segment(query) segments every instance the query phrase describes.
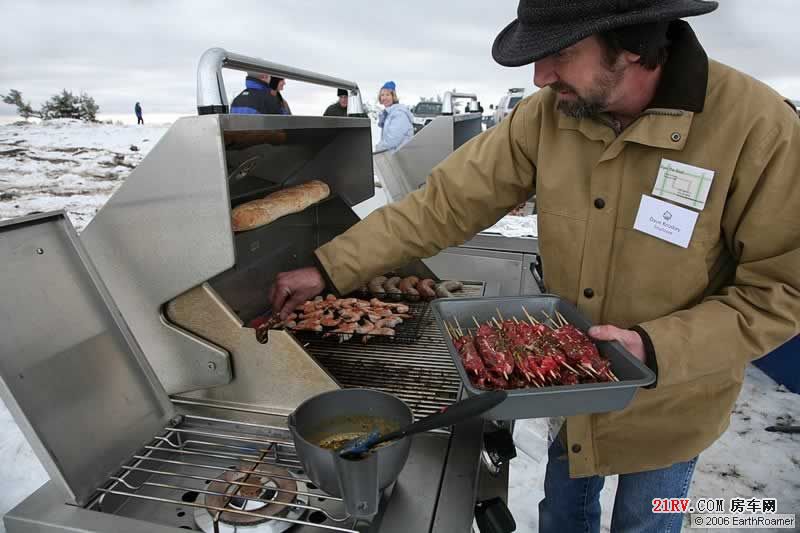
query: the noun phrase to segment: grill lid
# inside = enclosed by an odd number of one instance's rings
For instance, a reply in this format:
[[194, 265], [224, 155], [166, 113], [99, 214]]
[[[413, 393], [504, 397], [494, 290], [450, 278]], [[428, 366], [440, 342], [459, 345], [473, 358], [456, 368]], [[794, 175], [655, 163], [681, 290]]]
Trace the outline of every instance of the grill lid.
[[174, 408], [126, 326], [82, 246], [74, 229], [62, 211], [21, 218], [0, 224], [0, 352], [0, 394], [52, 480], [63, 489], [67, 503], [85, 505], [94, 491], [138, 449], [155, 435], [174, 414]]

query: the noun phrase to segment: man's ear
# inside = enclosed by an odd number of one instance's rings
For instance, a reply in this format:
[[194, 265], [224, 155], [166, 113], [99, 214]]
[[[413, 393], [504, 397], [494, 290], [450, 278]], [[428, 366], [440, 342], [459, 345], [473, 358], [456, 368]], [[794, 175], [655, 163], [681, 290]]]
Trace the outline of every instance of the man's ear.
[[626, 50], [623, 50], [621, 55], [623, 60], [626, 65], [630, 65], [637, 64], [642, 56]]

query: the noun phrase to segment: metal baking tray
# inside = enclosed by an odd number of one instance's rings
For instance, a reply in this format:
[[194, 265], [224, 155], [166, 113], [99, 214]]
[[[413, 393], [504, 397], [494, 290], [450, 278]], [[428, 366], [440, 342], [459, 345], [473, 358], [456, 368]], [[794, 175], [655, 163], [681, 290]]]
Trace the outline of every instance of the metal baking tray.
[[[593, 383], [508, 390], [508, 397], [504, 402], [485, 414], [484, 418], [494, 420], [505, 420], [559, 416], [565, 416], [621, 410], [631, 401], [637, 389], [655, 382], [655, 374], [617, 342], [596, 342], [599, 352], [611, 362], [611, 369], [621, 381], [608, 383]], [[476, 387], [470, 382], [459, 355], [444, 326], [444, 320], [451, 324], [457, 319], [462, 327], [474, 326], [473, 316], [481, 323], [497, 316], [498, 309], [506, 319], [513, 317], [524, 319], [523, 306], [534, 316], [543, 317], [542, 310], [552, 316], [558, 311], [571, 323], [584, 332], [592, 325], [571, 303], [555, 295], [538, 295], [534, 296], [461, 298], [438, 299], [431, 303], [435, 318], [463, 384], [466, 393], [471, 396], [486, 392]]]

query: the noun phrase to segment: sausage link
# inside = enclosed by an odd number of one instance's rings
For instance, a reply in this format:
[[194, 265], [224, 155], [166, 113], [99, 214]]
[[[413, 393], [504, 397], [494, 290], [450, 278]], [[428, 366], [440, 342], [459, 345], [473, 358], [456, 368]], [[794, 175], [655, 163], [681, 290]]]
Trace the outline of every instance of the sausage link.
[[391, 278], [384, 282], [383, 286], [386, 293], [393, 294], [401, 294], [401, 291], [398, 287], [399, 282], [400, 284], [402, 278], [396, 276]]
[[437, 296], [433, 287], [436, 282], [432, 279], [424, 279], [417, 284], [416, 288], [419, 292], [422, 297], [428, 299], [433, 299]]
[[380, 295], [385, 293], [383, 285], [387, 280], [386, 276], [379, 276], [372, 279], [368, 284], [368, 288], [370, 293], [374, 295]]
[[398, 286], [401, 291], [405, 294], [414, 296], [418, 296], [419, 292], [414, 288], [420, 281], [418, 277], [414, 276], [409, 276], [402, 279]]

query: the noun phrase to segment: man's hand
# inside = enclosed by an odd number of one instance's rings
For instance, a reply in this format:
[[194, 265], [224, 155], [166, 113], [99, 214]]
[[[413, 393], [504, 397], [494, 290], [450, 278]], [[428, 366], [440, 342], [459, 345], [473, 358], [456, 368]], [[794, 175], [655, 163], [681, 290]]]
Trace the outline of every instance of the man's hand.
[[299, 305], [321, 293], [325, 287], [325, 282], [319, 270], [313, 267], [309, 267], [286, 272], [282, 272], [277, 275], [275, 281], [268, 291], [268, 298], [272, 306], [273, 314], [279, 313], [281, 320], [285, 320], [288, 315]]
[[623, 347], [638, 359], [644, 363], [646, 359], [644, 344], [639, 334], [635, 331], [622, 329], [611, 325], [592, 326], [588, 331], [590, 337], [602, 341], [617, 341], [621, 343]]

